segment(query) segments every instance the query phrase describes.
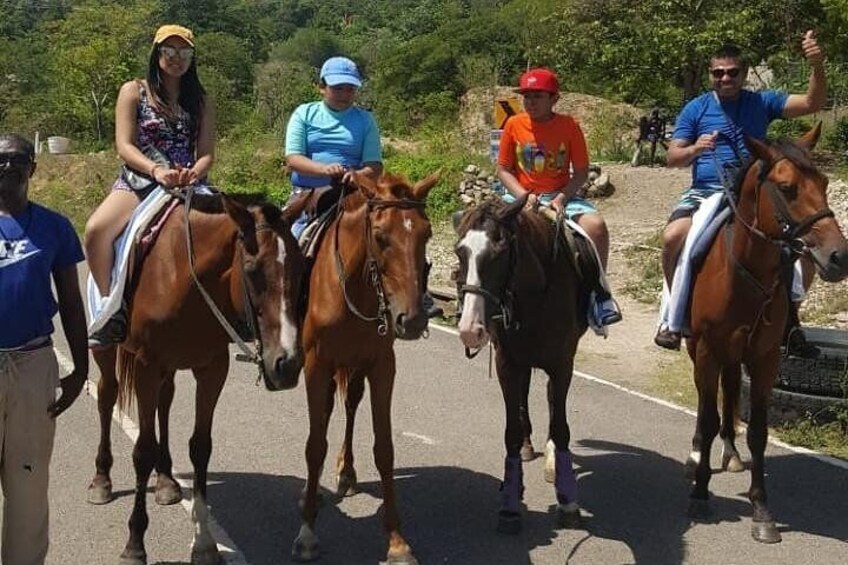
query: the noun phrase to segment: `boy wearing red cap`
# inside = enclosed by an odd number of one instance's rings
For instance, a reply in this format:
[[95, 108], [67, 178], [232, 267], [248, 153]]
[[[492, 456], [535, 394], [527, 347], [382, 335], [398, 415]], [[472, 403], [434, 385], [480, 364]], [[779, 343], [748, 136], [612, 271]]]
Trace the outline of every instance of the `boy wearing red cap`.
[[[594, 244], [603, 270], [605, 271], [609, 252], [609, 236], [604, 220], [592, 204], [576, 194], [587, 179], [589, 162], [585, 139], [578, 123], [570, 116], [554, 112], [553, 108], [559, 97], [559, 86], [557, 76], [547, 68], [535, 68], [521, 75], [518, 92], [523, 96], [524, 111], [507, 120], [500, 142], [497, 171], [499, 179], [506, 189], [505, 201], [513, 201], [529, 192], [528, 205], [533, 206], [540, 204], [551, 206], [558, 214], [563, 211], [566, 217], [578, 224]], [[590, 323], [597, 333], [605, 335], [604, 327], [621, 320], [620, 311], [607, 290], [597, 296], [589, 317]]]

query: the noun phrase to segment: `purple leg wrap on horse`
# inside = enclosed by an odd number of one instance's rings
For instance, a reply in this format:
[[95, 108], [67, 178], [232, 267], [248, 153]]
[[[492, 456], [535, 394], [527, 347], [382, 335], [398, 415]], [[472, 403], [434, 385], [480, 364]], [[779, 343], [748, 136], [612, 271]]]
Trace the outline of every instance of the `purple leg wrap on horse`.
[[520, 505], [523, 495], [523, 471], [521, 459], [519, 457], [511, 458], [506, 456], [504, 479], [500, 486], [501, 496], [501, 511], [520, 513]]
[[573, 466], [571, 454], [569, 450], [556, 450], [556, 468], [555, 487], [557, 495], [557, 499], [560, 504], [566, 504], [577, 501], [577, 486], [576, 477], [573, 470]]

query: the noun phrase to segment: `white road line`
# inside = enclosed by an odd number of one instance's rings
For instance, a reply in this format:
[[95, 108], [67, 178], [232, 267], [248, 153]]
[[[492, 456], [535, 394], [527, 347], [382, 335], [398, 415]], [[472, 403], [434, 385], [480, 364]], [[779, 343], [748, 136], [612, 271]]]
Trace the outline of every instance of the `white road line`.
[[427, 445], [436, 445], [437, 441], [428, 436], [411, 432], [404, 431], [401, 435], [407, 437], [418, 440]]
[[[668, 401], [645, 394], [577, 370], [573, 373], [582, 379], [611, 388], [670, 409], [681, 412], [693, 417], [698, 416], [695, 411]], [[808, 456], [830, 465], [843, 469], [848, 471], [848, 462], [816, 451], [786, 443], [780, 440], [769, 437], [769, 443], [795, 453]], [[458, 337], [459, 333], [454, 329], [430, 322], [429, 329], [435, 329]]]
[[[226, 532], [217, 522], [211, 512], [211, 504], [208, 526], [211, 534], [216, 541], [218, 549], [225, 561], [231, 565], [251, 565]], [[139, 429], [133, 420], [119, 410], [117, 406], [113, 409], [113, 419], [130, 439], [134, 444], [139, 434]], [[60, 351], [54, 348], [58, 362], [65, 372], [70, 372], [73, 368], [71, 361]], [[97, 402], [97, 384], [90, 380], [84, 390]], [[174, 477], [183, 490], [191, 493], [192, 485], [190, 481]], [[191, 503], [188, 496], [184, 493], [181, 504], [187, 514], [191, 516]], [[173, 475], [182, 474], [174, 467]]]

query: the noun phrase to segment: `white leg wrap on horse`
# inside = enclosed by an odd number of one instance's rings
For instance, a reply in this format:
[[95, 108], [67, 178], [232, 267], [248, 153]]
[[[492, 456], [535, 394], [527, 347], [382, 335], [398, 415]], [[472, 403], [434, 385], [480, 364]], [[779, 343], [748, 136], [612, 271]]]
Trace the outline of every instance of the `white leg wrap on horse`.
[[690, 452], [688, 459], [694, 463], [696, 464], [700, 464], [701, 457], [701, 453], [698, 451], [694, 450]]
[[195, 493], [192, 504], [191, 516], [194, 524], [194, 536], [192, 546], [192, 551], [204, 551], [210, 548], [216, 547], [216, 543], [209, 530], [208, 523], [210, 514], [209, 509], [203, 497]]

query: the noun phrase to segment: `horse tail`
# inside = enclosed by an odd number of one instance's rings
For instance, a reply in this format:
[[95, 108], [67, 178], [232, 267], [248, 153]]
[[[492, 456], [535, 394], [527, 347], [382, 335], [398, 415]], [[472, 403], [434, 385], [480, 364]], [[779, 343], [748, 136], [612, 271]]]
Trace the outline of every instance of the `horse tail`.
[[349, 369], [337, 369], [335, 376], [337, 389], [336, 390], [340, 405], [344, 405], [348, 394], [349, 385], [352, 371]]
[[118, 347], [117, 369], [118, 387], [118, 406], [121, 411], [126, 413], [134, 400], [136, 375], [135, 367], [136, 355], [122, 347]]

